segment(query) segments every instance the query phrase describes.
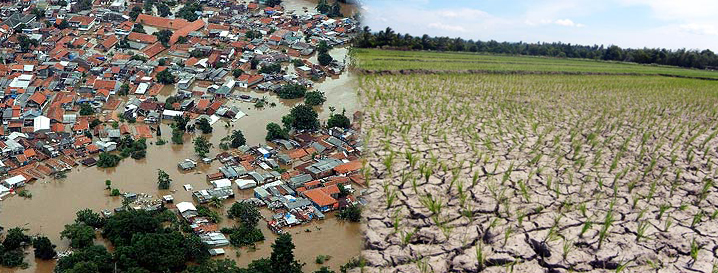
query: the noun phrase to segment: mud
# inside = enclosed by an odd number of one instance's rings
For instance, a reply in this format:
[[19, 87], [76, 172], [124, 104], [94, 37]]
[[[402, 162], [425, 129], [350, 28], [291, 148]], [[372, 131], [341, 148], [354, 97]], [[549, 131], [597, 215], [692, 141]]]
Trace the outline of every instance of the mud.
[[366, 174], [370, 177], [369, 204], [365, 212], [365, 272], [606, 272], [621, 269], [625, 272], [711, 272], [718, 259], [715, 217], [718, 200], [715, 189], [717, 148], [715, 132], [718, 86], [710, 82], [658, 77], [612, 76], [589, 77], [560, 75], [499, 75], [442, 74], [433, 76], [411, 75], [364, 75], [359, 89], [368, 110], [363, 129], [369, 133]]

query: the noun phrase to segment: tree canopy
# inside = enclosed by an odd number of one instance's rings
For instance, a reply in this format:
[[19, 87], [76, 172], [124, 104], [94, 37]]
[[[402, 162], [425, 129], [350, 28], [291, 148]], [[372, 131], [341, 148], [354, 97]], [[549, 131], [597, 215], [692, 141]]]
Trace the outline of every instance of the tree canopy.
[[166, 69], [162, 71], [158, 73], [157, 72], [156, 79], [159, 83], [166, 84], [174, 84], [176, 81], [175, 76], [168, 70]]
[[296, 106], [291, 109], [289, 114], [283, 117], [282, 122], [287, 129], [293, 128], [299, 130], [314, 130], [319, 128], [318, 113], [310, 106], [303, 104], [301, 104]]
[[293, 84], [289, 83], [282, 86], [277, 92], [277, 94], [280, 98], [285, 99], [293, 99], [300, 98], [304, 97], [307, 91], [307, 89], [304, 85], [298, 84]]
[[608, 46], [600, 45], [579, 45], [559, 42], [545, 43], [506, 42], [465, 40], [460, 38], [438, 37], [432, 37], [428, 35], [418, 36], [396, 33], [392, 28], [387, 28], [378, 32], [372, 32], [370, 28], [364, 27], [354, 40], [354, 46], [360, 48], [377, 48], [375, 47], [406, 50], [427, 50], [477, 52], [486, 53], [560, 57], [632, 62], [646, 64], [655, 64], [704, 69], [718, 67], [718, 56], [710, 50], [692, 50], [682, 49], [672, 50], [661, 48], [647, 48], [639, 49], [623, 48], [613, 45]]

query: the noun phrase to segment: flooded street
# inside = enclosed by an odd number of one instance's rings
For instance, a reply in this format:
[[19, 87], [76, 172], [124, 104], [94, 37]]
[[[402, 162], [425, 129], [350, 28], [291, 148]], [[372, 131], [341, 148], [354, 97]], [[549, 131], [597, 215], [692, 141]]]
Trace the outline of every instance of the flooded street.
[[[316, 12], [315, 7], [317, 6], [318, 0], [291, 0], [289, 1], [283, 1], [282, 5], [284, 6], [286, 11], [293, 11], [298, 15], [304, 14], [304, 7], [308, 11], [312, 12]], [[341, 9], [341, 13], [346, 17], [350, 17], [359, 11], [358, 4], [352, 4], [340, 3]], [[331, 5], [335, 2], [331, 0], [327, 2]]]
[[[196, 190], [212, 188], [206, 179], [206, 174], [216, 172], [221, 163], [215, 162], [209, 165], [201, 163], [194, 172], [181, 172], [177, 167], [177, 163], [186, 158], [197, 159], [191, 141], [193, 135], [185, 135], [185, 145], [173, 145], [169, 143], [171, 133], [170, 122], [161, 123], [162, 138], [169, 142], [161, 146], [155, 145], [156, 136], [148, 140], [147, 157], [140, 160], [125, 158], [118, 167], [105, 169], [94, 167], [77, 166], [68, 173], [66, 179], [56, 180], [47, 179], [35, 181], [25, 188], [33, 194], [29, 199], [10, 195], [0, 202], [0, 226], [7, 228], [19, 226], [28, 229], [28, 234], [42, 234], [49, 237], [56, 246], [58, 253], [67, 250], [69, 240], [60, 240], [60, 233], [66, 224], [72, 223], [78, 210], [89, 208], [97, 212], [104, 209], [113, 209], [122, 205], [122, 197], [110, 197], [105, 187], [105, 180], [112, 180], [112, 187], [124, 192], [144, 193], [152, 195], [156, 198], [169, 194], [174, 196], [175, 202], [192, 201], [191, 192], [183, 189], [182, 185], [189, 184]], [[305, 271], [315, 270], [320, 267], [314, 261], [317, 255], [332, 255], [331, 259], [323, 264], [337, 270], [352, 257], [359, 255], [361, 248], [360, 224], [337, 221], [330, 213], [328, 219], [286, 230], [293, 235], [296, 255], [299, 260], [306, 263]], [[234, 94], [247, 94], [259, 98], [266, 96], [269, 104], [275, 102], [277, 106], [256, 109], [252, 103], [230, 100], [226, 105], [239, 105], [247, 116], [232, 122], [230, 127], [226, 129], [225, 120], [214, 123], [214, 132], [209, 138], [214, 145], [208, 157], [212, 157], [221, 151], [218, 147], [220, 140], [233, 130], [241, 129], [249, 146], [263, 143], [266, 134], [265, 125], [269, 122], [281, 123], [281, 119], [291, 108], [303, 100], [281, 100], [271, 93], [235, 89]], [[322, 106], [317, 107], [322, 122], [326, 122], [332, 105], [338, 113], [345, 109], [348, 117], [360, 108], [355, 89], [356, 83], [354, 77], [345, 72], [340, 76], [316, 84], [313, 89], [325, 92], [328, 101]], [[243, 266], [258, 258], [270, 256], [272, 243], [276, 237], [262, 221], [260, 225], [267, 240], [258, 244], [255, 251], [226, 247], [227, 253], [224, 257], [236, 260], [239, 266]], [[12, 270], [1, 267], [1, 272], [51, 272], [55, 262], [35, 261], [31, 247], [26, 258], [30, 268]], [[165, 170], [173, 180], [170, 190], [157, 190], [157, 169]], [[241, 191], [234, 187], [236, 198], [225, 201], [223, 212], [235, 201], [252, 195], [252, 190]], [[330, 52], [336, 58], [343, 58], [348, 50], [337, 47]], [[171, 95], [173, 88], [164, 88], [161, 95]], [[228, 226], [234, 223], [225, 218], [220, 225]], [[271, 215], [269, 210], [263, 209], [262, 213], [267, 217]], [[99, 238], [95, 243], [102, 243]]]

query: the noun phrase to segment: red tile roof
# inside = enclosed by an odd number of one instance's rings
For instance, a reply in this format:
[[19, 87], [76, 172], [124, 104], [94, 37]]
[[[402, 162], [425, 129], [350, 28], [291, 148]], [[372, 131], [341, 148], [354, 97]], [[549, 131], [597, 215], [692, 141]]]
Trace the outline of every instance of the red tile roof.
[[144, 49], [143, 52], [148, 58], [152, 58], [160, 53], [166, 49], [161, 43], [157, 42], [153, 44]]
[[316, 188], [318, 189], [313, 189], [305, 191], [304, 194], [306, 197], [310, 199], [319, 206], [321, 207], [328, 206], [332, 206], [337, 203], [337, 201], [320, 188]]
[[[141, 23], [141, 24], [155, 27], [171, 29], [176, 30], [180, 29], [191, 23], [184, 19], [170, 19], [161, 17], [157, 17], [145, 14], [140, 14], [135, 21], [137, 23]], [[201, 20], [195, 20], [198, 21], [203, 21]]]
[[133, 32], [131, 32], [127, 37], [128, 40], [149, 44], [157, 42], [158, 40], [156, 36], [148, 34]]

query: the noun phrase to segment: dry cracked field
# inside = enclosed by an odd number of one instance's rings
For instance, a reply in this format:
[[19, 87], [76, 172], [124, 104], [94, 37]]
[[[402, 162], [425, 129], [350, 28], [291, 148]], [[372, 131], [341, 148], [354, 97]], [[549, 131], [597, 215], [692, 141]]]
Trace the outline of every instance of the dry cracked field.
[[364, 171], [368, 178], [370, 203], [365, 210], [365, 272], [713, 272], [718, 264], [718, 197], [716, 185], [718, 145], [718, 82], [649, 76], [517, 75], [441, 74], [437, 75], [366, 75], [361, 78], [360, 93], [367, 109], [363, 126], [368, 135], [367, 160]]

